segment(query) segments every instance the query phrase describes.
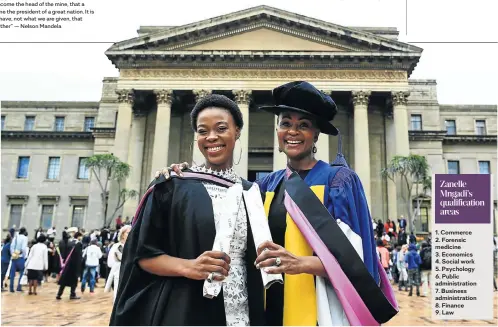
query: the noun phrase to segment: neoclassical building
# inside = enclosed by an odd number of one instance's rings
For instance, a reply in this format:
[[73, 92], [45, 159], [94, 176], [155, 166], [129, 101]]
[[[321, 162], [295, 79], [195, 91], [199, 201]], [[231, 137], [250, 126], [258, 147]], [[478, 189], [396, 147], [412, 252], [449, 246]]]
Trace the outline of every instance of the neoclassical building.
[[[101, 227], [103, 223], [101, 212], [101, 194], [98, 183], [85, 167], [83, 159], [97, 153], [112, 153], [133, 167], [125, 187], [144, 193], [156, 170], [169, 163], [185, 161], [199, 163], [203, 160], [194, 143], [195, 135], [190, 126], [189, 113], [197, 100], [209, 93], [225, 94], [239, 104], [246, 123], [235, 155], [236, 169], [241, 176], [253, 180], [285, 165], [285, 157], [277, 151], [274, 116], [258, 110], [259, 106], [272, 103], [271, 90], [278, 85], [295, 80], [307, 80], [332, 97], [340, 108], [334, 122], [341, 132], [345, 157], [362, 180], [373, 217], [377, 219], [396, 218], [407, 213], [396, 184], [381, 178], [380, 172], [394, 155], [420, 154], [426, 157], [433, 173], [496, 173], [496, 105], [442, 105], [437, 100], [436, 80], [414, 80], [409, 78], [423, 53], [421, 48], [398, 41], [398, 30], [392, 28], [346, 27], [266, 6], [261, 6], [181, 26], [140, 26], [137, 37], [113, 44], [105, 54], [119, 72], [119, 77], [103, 78], [102, 95], [100, 102], [42, 102], [2, 101], [2, 225], [4, 229], [15, 223], [33, 229], [41, 225]], [[332, 162], [337, 154], [338, 138], [322, 135], [317, 144], [319, 159]], [[428, 196], [424, 200], [416, 230], [430, 231], [431, 202]], [[121, 213], [124, 217], [133, 215], [139, 199], [126, 201]], [[115, 207], [116, 194], [109, 193], [109, 211]]]

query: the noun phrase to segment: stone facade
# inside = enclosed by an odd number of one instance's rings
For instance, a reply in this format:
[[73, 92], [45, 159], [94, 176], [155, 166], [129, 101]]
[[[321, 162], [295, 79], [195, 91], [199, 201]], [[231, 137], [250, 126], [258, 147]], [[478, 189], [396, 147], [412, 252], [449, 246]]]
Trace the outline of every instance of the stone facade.
[[[448, 160], [452, 166], [458, 165], [461, 173], [476, 173], [489, 162], [490, 173], [496, 173], [496, 106], [439, 105], [435, 80], [413, 80], [409, 77], [421, 55], [422, 49], [397, 41], [397, 30], [390, 28], [347, 28], [265, 6], [260, 6], [218, 18], [178, 27], [141, 27], [138, 37], [115, 44], [105, 54], [121, 72], [119, 78], [104, 78], [101, 101], [97, 103], [71, 102], [2, 102], [2, 197], [2, 225], [4, 229], [12, 225], [11, 218], [20, 216], [12, 210], [22, 208], [20, 224], [32, 230], [48, 219], [47, 207], [53, 206], [52, 223], [60, 228], [78, 223], [89, 229], [101, 227], [103, 222], [100, 211], [101, 193], [95, 178], [78, 179], [78, 159], [99, 153], [112, 153], [133, 166], [125, 187], [144, 193], [156, 170], [169, 163], [186, 161], [200, 163], [203, 159], [195, 145], [195, 135], [190, 125], [189, 113], [196, 101], [210, 93], [225, 94], [238, 103], [244, 115], [245, 127], [234, 153], [235, 169], [244, 177], [253, 180], [259, 175], [285, 166], [285, 157], [278, 152], [275, 136], [275, 117], [256, 108], [272, 102], [271, 90], [280, 84], [294, 80], [308, 80], [321, 90], [332, 95], [340, 110], [333, 121], [341, 132], [345, 158], [362, 179], [373, 218], [384, 219], [407, 215], [395, 184], [382, 179], [380, 172], [394, 155], [421, 154], [429, 160], [432, 173], [448, 173]], [[320, 135], [316, 157], [330, 162], [334, 161], [338, 147], [338, 138]], [[60, 157], [59, 178], [47, 180], [49, 157]], [[430, 198], [423, 202], [425, 220], [416, 227], [420, 231], [430, 231]], [[18, 178], [20, 157], [30, 157], [27, 178]], [[125, 203], [122, 214], [131, 218], [138, 203], [137, 199]], [[64, 132], [54, 132], [55, 117], [65, 116]], [[24, 131], [26, 116], [36, 116], [33, 131]], [[88, 132], [84, 131], [85, 117], [95, 117], [95, 127]], [[111, 213], [116, 203], [115, 186], [109, 196], [109, 209]], [[73, 214], [75, 206], [84, 209], [84, 219]], [[447, 133], [447, 121], [454, 121], [455, 133]]]

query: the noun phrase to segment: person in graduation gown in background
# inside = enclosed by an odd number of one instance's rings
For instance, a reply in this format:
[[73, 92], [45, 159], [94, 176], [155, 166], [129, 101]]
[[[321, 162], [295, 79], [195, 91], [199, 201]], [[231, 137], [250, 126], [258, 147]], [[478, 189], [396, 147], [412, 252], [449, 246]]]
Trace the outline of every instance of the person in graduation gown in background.
[[61, 300], [65, 287], [70, 287], [70, 300], [76, 300], [81, 298], [76, 295], [76, 289], [82, 269], [82, 252], [83, 250], [81, 240], [83, 236], [75, 226], [68, 229], [67, 233], [63, 232], [63, 239], [59, 245], [60, 255], [63, 262], [60, 275], [58, 282], [59, 288], [56, 298], [57, 300]]
[[[319, 137], [340, 134], [330, 122], [338, 111], [334, 101], [307, 82], [298, 81], [285, 84], [273, 90], [275, 106], [260, 107], [260, 109], [278, 115], [277, 135], [280, 152], [286, 153], [288, 165], [256, 182], [265, 194], [265, 207], [273, 240], [260, 246], [255, 264], [269, 273], [284, 273], [284, 284], [271, 287], [266, 293], [266, 325], [284, 326], [307, 325], [378, 325], [391, 319], [398, 311], [396, 300], [384, 270], [379, 268], [380, 263], [377, 257], [371, 217], [361, 181], [355, 172], [349, 168], [342, 153], [340, 143], [338, 156], [332, 165], [315, 158], [316, 146]], [[170, 169], [178, 172], [187, 165], [174, 164]], [[167, 176], [170, 172], [167, 168], [159, 172]]]
[[[192, 167], [190, 171], [192, 178], [187, 178], [187, 173], [167, 180], [163, 177], [155, 179], [142, 199], [134, 219], [133, 224], [123, 251], [119, 287], [110, 319], [110, 325], [264, 325], [264, 278], [262, 272], [255, 267], [256, 249], [252, 227], [251, 213], [246, 215], [250, 208], [244, 193], [244, 201], [235, 197], [230, 198], [236, 189], [256, 192], [255, 204], [261, 207], [260, 222], [266, 223], [267, 233], [271, 238], [263, 207], [262, 195], [256, 185], [240, 178], [232, 168], [234, 147], [243, 126], [242, 114], [236, 103], [225, 96], [213, 94], [202, 98], [191, 111], [192, 127], [197, 134], [198, 147], [205, 158], [205, 165]], [[228, 245], [219, 251], [213, 249], [219, 233], [227, 232], [225, 221], [230, 221], [233, 228]], [[214, 293], [208, 293], [216, 289], [215, 284], [223, 286]], [[275, 280], [282, 279], [281, 275], [276, 275]]]

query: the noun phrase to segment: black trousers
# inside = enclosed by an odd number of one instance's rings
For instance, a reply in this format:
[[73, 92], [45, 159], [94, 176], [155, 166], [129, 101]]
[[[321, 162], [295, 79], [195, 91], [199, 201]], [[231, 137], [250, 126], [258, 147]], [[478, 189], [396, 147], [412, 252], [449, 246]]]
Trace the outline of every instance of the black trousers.
[[[71, 291], [70, 292], [70, 296], [76, 296], [76, 290], [77, 284], [70, 286]], [[62, 286], [62, 284], [59, 288], [57, 295], [57, 296], [61, 297], [63, 293], [66, 286]]]
[[9, 263], [5, 263], [3, 261], [1, 264], [1, 288], [3, 291], [4, 287], [4, 281], [7, 274], [8, 266], [9, 268]]

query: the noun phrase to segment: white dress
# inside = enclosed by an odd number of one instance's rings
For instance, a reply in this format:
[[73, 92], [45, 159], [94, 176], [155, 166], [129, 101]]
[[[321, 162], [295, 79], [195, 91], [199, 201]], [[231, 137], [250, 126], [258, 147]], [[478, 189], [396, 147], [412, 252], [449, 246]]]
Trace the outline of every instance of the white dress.
[[114, 244], [110, 251], [109, 250], [108, 259], [111, 258], [113, 263], [110, 271], [107, 277], [104, 292], [110, 292], [114, 284], [113, 303], [116, 298], [119, 285], [120, 265], [121, 267], [122, 249], [120, 252], [119, 247], [125, 246], [120, 242], [115, 244]]
[[[229, 255], [231, 259], [230, 269], [228, 277], [223, 281], [223, 293], [225, 310], [227, 326], [250, 326], [249, 314], [247, 283], [247, 269], [244, 257], [247, 246], [247, 237], [248, 229], [245, 208], [241, 207], [242, 212], [238, 216], [234, 231], [234, 235], [230, 244], [230, 251]], [[219, 223], [222, 218], [221, 212], [227, 192], [227, 188], [212, 184], [204, 181], [203, 183], [212, 201], [216, 230], [218, 233]], [[225, 172], [213, 174], [236, 182], [241, 183], [240, 179], [231, 169]], [[193, 171], [208, 172], [202, 167], [192, 167]]]

